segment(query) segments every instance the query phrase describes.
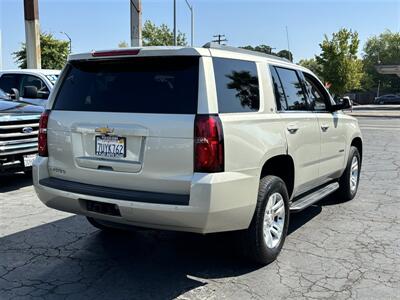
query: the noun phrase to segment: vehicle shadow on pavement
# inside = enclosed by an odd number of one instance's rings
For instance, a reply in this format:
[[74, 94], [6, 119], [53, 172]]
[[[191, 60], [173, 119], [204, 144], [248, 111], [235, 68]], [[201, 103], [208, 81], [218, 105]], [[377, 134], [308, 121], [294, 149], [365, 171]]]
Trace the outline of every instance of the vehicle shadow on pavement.
[[186, 233], [145, 230], [112, 234], [101, 232], [91, 227], [83, 217], [73, 216], [0, 238], [0, 299], [8, 299], [18, 295], [32, 296], [37, 295], [45, 299], [65, 298], [68, 294], [72, 299], [171, 299], [197, 287], [204, 285], [207, 278], [233, 277], [250, 272], [260, 267], [251, 265], [235, 256], [233, 250], [226, 246], [226, 240], [220, 235], [204, 236]]
[[29, 175], [22, 173], [16, 173], [18, 174], [6, 175], [0, 175], [0, 194], [3, 193], [12, 191], [32, 185], [32, 177], [29, 173]]
[[[8, 299], [16, 295], [32, 296], [37, 295], [45, 299], [59, 299], [68, 296], [74, 299], [171, 299], [206, 284], [208, 280], [225, 277], [235, 277], [255, 271], [262, 267], [250, 263], [236, 254], [229, 235], [214, 234], [205, 236], [187, 233], [145, 230], [112, 234], [99, 231], [90, 226], [84, 217], [73, 216], [0, 238], [0, 299]], [[301, 214], [296, 215], [292, 218], [289, 233], [292, 233], [319, 213], [318, 208], [312, 208]]]

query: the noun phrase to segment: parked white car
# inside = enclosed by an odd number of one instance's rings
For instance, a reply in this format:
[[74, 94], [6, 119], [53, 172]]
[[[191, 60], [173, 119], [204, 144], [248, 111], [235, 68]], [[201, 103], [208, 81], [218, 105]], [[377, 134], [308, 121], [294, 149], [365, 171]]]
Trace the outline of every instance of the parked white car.
[[40, 122], [39, 145], [39, 156], [34, 162], [33, 171], [35, 189], [42, 202], [55, 209], [87, 216], [90, 223], [101, 229], [117, 228], [120, 224], [152, 228], [203, 233], [237, 231], [243, 251], [256, 262], [267, 263], [277, 258], [286, 237], [290, 213], [302, 210], [335, 191], [337, 202], [352, 199], [357, 192], [362, 158], [362, 139], [357, 120], [340, 112], [351, 105], [347, 100], [336, 104], [322, 84], [312, 72], [283, 59], [245, 50], [209, 44], [201, 48], [157, 47], [103, 51], [73, 55], [62, 73]]
[[[49, 95], [60, 73], [60, 70], [32, 69], [18, 69], [16, 70], [4, 70], [0, 71], [0, 89], [13, 96], [14, 99], [31, 104], [43, 106], [46, 106]], [[17, 95], [15, 95], [15, 91], [17, 91]]]

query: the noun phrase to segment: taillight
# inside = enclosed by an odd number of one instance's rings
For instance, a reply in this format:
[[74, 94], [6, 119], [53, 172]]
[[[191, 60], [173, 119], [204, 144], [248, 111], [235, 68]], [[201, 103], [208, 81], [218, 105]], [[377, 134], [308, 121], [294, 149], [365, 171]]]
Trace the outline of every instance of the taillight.
[[48, 120], [50, 112], [50, 110], [45, 110], [42, 114], [40, 118], [39, 125], [38, 144], [38, 152], [39, 156], [47, 157], [48, 155], [47, 135], [47, 130]]
[[224, 144], [222, 126], [220, 119], [217, 115], [197, 115], [195, 119], [194, 146], [194, 172], [200, 172], [207, 173], [220, 172], [224, 172]]

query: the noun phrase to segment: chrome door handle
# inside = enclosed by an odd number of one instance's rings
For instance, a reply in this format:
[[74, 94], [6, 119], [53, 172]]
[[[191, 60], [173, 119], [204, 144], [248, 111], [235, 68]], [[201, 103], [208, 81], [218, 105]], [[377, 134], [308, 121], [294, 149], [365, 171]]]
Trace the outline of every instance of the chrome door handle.
[[289, 132], [289, 133], [293, 134], [297, 132], [299, 128], [295, 125], [289, 125], [288, 124], [287, 129]]
[[322, 131], [324, 131], [324, 132], [328, 130], [329, 129], [329, 125], [323, 124], [321, 126]]

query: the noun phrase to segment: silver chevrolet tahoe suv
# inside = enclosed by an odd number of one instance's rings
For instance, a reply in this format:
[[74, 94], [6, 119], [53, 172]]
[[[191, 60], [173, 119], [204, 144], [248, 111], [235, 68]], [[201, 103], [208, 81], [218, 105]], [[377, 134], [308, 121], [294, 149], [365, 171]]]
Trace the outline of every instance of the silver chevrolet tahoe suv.
[[48, 206], [60, 210], [86, 216], [92, 225], [105, 230], [124, 225], [201, 233], [236, 231], [242, 248], [251, 259], [261, 263], [269, 263], [277, 257], [286, 237], [290, 214], [300, 211], [332, 193], [338, 202], [354, 198], [358, 187], [362, 156], [362, 137], [356, 120], [340, 111], [351, 106], [347, 100], [335, 102], [313, 73], [286, 60], [245, 50], [208, 44], [201, 48], [157, 47], [103, 51], [71, 55], [49, 100], [47, 110], [41, 117], [39, 133], [39, 156], [33, 164], [35, 189], [41, 201]]

